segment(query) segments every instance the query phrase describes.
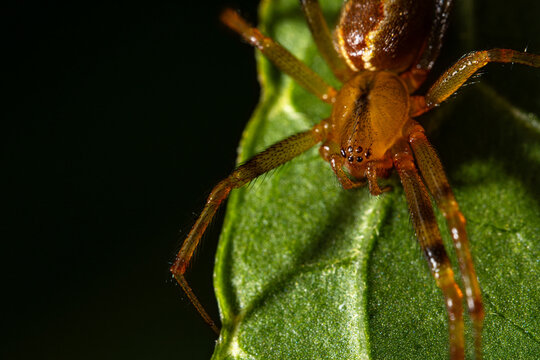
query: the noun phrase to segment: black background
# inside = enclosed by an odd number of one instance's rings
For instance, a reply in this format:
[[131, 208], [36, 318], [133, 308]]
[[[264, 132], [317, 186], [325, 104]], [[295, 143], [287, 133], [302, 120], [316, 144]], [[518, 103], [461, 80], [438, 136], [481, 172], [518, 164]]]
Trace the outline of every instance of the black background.
[[[210, 358], [216, 337], [192, 307], [180, 288], [172, 281], [168, 269], [183, 237], [192, 225], [212, 186], [234, 167], [239, 137], [259, 97], [252, 49], [219, 23], [219, 14], [227, 5], [240, 10], [250, 21], [257, 21], [257, 1], [211, 1], [205, 2], [114, 2], [99, 4], [92, 2], [19, 2], [3, 7], [4, 42], [3, 57], [9, 64], [3, 68], [2, 82], [9, 95], [3, 102], [3, 203], [8, 215], [3, 217], [3, 296], [6, 301], [1, 321], [8, 333], [3, 338], [0, 354], [3, 359], [185, 359]], [[218, 315], [212, 288], [214, 242], [208, 240], [187, 278], [217, 319]], [[207, 238], [216, 240], [220, 225], [218, 221]]]

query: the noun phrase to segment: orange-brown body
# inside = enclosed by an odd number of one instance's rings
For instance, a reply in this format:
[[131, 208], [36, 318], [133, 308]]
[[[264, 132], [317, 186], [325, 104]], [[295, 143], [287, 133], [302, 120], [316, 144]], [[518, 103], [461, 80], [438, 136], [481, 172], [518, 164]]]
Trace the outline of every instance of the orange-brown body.
[[[404, 129], [415, 124], [410, 115], [410, 107], [416, 112], [417, 103], [410, 104], [410, 94], [418, 88], [425, 78], [441, 45], [433, 42], [440, 38], [446, 27], [440, 22], [444, 14], [440, 2], [428, 0], [350, 0], [343, 6], [338, 25], [334, 33], [333, 42], [337, 53], [351, 75], [345, 77], [347, 81], [334, 97], [327, 137], [320, 150], [322, 157], [330, 162], [338, 177], [346, 188], [356, 186], [354, 182], [366, 177], [370, 182], [370, 190], [375, 194], [380, 194], [375, 178], [387, 176], [393, 166], [391, 149], [404, 135]], [[345, 168], [349, 174], [345, 175], [339, 168]], [[351, 182], [343, 177], [348, 175], [353, 178]], [[305, 1], [308, 7], [312, 1]], [[337, 159], [338, 152], [343, 159]]]
[[409, 96], [406, 85], [395, 73], [383, 71], [375, 72], [362, 72], [343, 85], [336, 98], [330, 119], [330, 127], [327, 139], [322, 148], [324, 158], [329, 159], [331, 154], [338, 151], [343, 159], [344, 166], [353, 177], [362, 178], [366, 176], [367, 163], [387, 164], [391, 167], [391, 155], [388, 151], [402, 135], [403, 129], [409, 118]]
[[[215, 186], [201, 214], [181, 247], [171, 271], [205, 321], [219, 334], [219, 329], [190, 288], [184, 275], [202, 236], [218, 208], [231, 191], [285, 163], [321, 142], [320, 155], [327, 160], [345, 190], [368, 184], [371, 195], [379, 195], [390, 188], [379, 189], [378, 178], [389, 176], [391, 169], [396, 169], [403, 186], [416, 236], [427, 260], [432, 275], [443, 294], [448, 317], [450, 356], [451, 360], [463, 360], [465, 355], [464, 323], [462, 301], [464, 296], [474, 329], [475, 357], [481, 359], [481, 337], [484, 315], [481, 293], [469, 248], [465, 219], [453, 194], [439, 158], [424, 134], [424, 130], [413, 118], [432, 109], [451, 95], [479, 69], [491, 62], [514, 62], [540, 68], [540, 56], [506, 49], [495, 49], [470, 53], [458, 61], [435, 82], [425, 95], [412, 95], [424, 81], [438, 55], [453, 0], [348, 0], [344, 6], [333, 38], [330, 33], [317, 0], [299, 0], [319, 51], [335, 75], [344, 84], [338, 91], [280, 45], [251, 26], [233, 10], [225, 10], [222, 21], [258, 49], [281, 70], [321, 100], [332, 105], [332, 115], [306, 131], [291, 136], [273, 145], [236, 168], [229, 176]], [[440, 209], [451, 233], [461, 273], [463, 292], [457, 284], [440, 233], [433, 209], [431, 196]]]

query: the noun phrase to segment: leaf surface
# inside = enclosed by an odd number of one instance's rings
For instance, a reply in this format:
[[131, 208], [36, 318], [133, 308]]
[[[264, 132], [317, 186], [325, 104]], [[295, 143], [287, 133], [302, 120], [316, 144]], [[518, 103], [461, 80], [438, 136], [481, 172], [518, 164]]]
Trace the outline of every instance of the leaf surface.
[[[430, 274], [415, 238], [402, 189], [396, 176], [388, 180], [395, 190], [378, 197], [370, 196], [366, 188], [349, 191], [342, 190], [329, 165], [322, 160], [314, 148], [291, 162], [231, 194], [216, 259], [215, 286], [222, 318], [223, 328], [213, 359], [448, 359], [447, 319], [442, 296]], [[430, 137], [440, 155], [457, 198], [468, 221], [468, 232], [486, 307], [484, 338], [485, 359], [535, 359], [540, 352], [540, 140], [540, 70], [510, 65], [490, 65], [481, 83], [466, 87], [435, 111], [419, 119], [430, 130]], [[487, 5], [480, 2], [457, 2], [451, 30], [429, 83], [463, 54], [475, 48], [508, 47], [519, 49], [529, 42], [531, 52], [540, 52], [538, 20], [532, 21], [540, 12], [539, 6], [518, 1], [510, 11], [496, 1]], [[262, 99], [245, 131], [239, 149], [239, 163], [291, 134], [308, 129], [319, 120], [329, 116], [330, 108], [298, 86], [258, 55], [259, 75], [262, 85]], [[316, 50], [296, 0], [275, 0], [262, 2], [259, 26], [334, 85], [338, 85]], [[336, 21], [341, 0], [320, 0], [329, 22]], [[437, 213], [446, 248], [455, 265], [454, 251], [443, 218]], [[524, 16], [532, 22], [521, 21], [509, 35], [507, 29]], [[467, 331], [468, 355], [472, 359], [471, 334]]]

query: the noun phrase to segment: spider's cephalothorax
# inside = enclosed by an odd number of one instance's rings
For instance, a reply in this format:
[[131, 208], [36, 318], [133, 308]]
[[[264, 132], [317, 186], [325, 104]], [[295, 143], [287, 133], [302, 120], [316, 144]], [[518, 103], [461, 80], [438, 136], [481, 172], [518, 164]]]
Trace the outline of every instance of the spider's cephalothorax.
[[331, 125], [326, 140], [321, 148], [321, 152], [324, 158], [346, 168], [351, 176], [355, 178], [365, 178], [368, 167], [391, 168], [391, 155], [388, 151], [402, 135], [403, 128], [408, 119], [409, 97], [406, 85], [395, 73], [380, 71], [378, 72], [361, 72], [343, 85], [336, 97], [329, 121]]
[[[350, 0], [345, 2], [334, 38], [330, 33], [317, 0], [299, 0], [317, 47], [334, 74], [344, 84], [338, 91], [280, 45], [250, 25], [232, 9], [222, 13], [222, 21], [258, 49], [281, 70], [321, 100], [333, 106], [331, 116], [308, 130], [291, 136], [273, 145], [241, 165], [214, 187], [201, 214], [182, 245], [171, 271], [205, 321], [219, 334], [219, 329], [197, 298], [185, 279], [185, 273], [201, 237], [220, 205], [232, 190], [285, 163], [320, 143], [320, 154], [328, 162], [344, 188], [348, 189], [368, 184], [371, 194], [378, 195], [390, 188], [379, 188], [377, 180], [388, 175], [395, 168], [403, 186], [415, 232], [433, 277], [444, 295], [449, 325], [450, 359], [455, 360], [464, 359], [465, 349], [462, 299], [464, 295], [473, 326], [476, 358], [481, 358], [481, 336], [484, 313], [480, 289], [470, 253], [464, 218], [451, 189], [440, 161], [424, 134], [424, 130], [413, 118], [432, 109], [450, 96], [479, 69], [491, 62], [512, 62], [540, 68], [540, 56], [507, 49], [496, 49], [473, 52], [465, 56], [443, 74], [424, 95], [412, 95], [425, 80], [439, 52], [443, 35], [447, 27], [452, 0]], [[456, 283], [433, 211], [430, 194], [445, 217], [453, 240], [462, 279], [463, 293]]]

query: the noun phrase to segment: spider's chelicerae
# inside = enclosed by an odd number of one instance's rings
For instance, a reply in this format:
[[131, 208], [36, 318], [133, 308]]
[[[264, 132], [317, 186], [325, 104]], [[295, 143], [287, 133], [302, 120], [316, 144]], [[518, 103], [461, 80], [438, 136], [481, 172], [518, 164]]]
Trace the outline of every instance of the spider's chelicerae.
[[[344, 4], [335, 33], [331, 36], [317, 0], [300, 0], [301, 5], [318, 50], [342, 85], [339, 89], [334, 88], [280, 45], [250, 25], [233, 10], [223, 11], [222, 21], [260, 51], [281, 70], [322, 101], [332, 105], [331, 115], [308, 130], [291, 136], [273, 145], [238, 167], [213, 189], [201, 214], [182, 245], [171, 271], [205, 321], [219, 334], [219, 329], [199, 301], [185, 279], [185, 272], [204, 232], [218, 208], [231, 191], [280, 166], [320, 143], [319, 154], [327, 161], [345, 190], [367, 185], [372, 195], [379, 195], [390, 189], [379, 185], [377, 179], [387, 177], [395, 168], [403, 186], [415, 232], [432, 274], [445, 299], [449, 325], [450, 359], [455, 360], [465, 358], [464, 327], [462, 301], [463, 296], [473, 325], [476, 359], [481, 358], [481, 337], [484, 313], [481, 293], [470, 252], [464, 217], [459, 208], [440, 161], [425, 135], [424, 128], [413, 119], [431, 110], [457, 91], [475, 72], [490, 62], [517, 63], [540, 68], [540, 56], [507, 49], [494, 49], [469, 53], [442, 74], [423, 96], [415, 93], [425, 80], [437, 57], [447, 25], [452, 0], [429, 1], [391, 0], [349, 0]], [[462, 279], [463, 293], [457, 284], [436, 222], [430, 194], [445, 217], [454, 243]]]

